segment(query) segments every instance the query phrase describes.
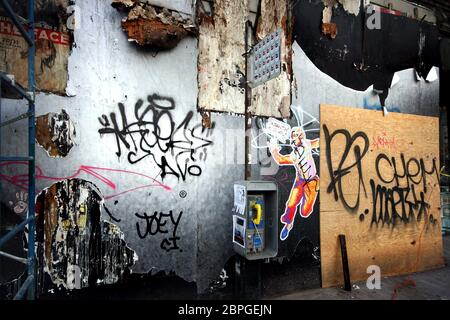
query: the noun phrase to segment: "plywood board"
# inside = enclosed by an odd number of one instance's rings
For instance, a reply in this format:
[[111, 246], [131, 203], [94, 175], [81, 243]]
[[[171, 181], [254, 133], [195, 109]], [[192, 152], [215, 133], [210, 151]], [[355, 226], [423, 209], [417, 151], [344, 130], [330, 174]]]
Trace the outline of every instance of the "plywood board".
[[440, 211], [439, 160], [439, 118], [393, 113], [383, 116], [383, 112], [361, 109], [321, 105], [320, 110], [321, 131], [320, 136], [320, 231], [322, 284], [323, 288], [343, 284], [342, 264], [338, 239], [338, 234], [346, 234], [351, 281], [366, 280], [370, 275], [367, 270], [370, 265], [380, 266], [381, 276], [410, 273], [443, 266], [443, 258]]

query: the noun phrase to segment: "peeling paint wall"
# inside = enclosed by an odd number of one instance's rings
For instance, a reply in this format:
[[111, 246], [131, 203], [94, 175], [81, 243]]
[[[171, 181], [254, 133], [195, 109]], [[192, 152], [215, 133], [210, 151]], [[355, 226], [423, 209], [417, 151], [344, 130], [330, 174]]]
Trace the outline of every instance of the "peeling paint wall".
[[243, 114], [245, 110], [245, 59], [243, 55], [245, 51], [245, 29], [248, 18], [248, 1], [219, 0], [214, 2], [213, 9], [209, 14], [204, 8], [202, 1], [198, 1], [198, 9], [197, 16], [199, 27], [199, 36], [198, 45], [199, 49], [198, 62], [198, 108], [204, 110], [230, 112]]
[[[233, 62], [239, 61], [239, 70], [243, 70], [243, 38], [233, 31], [227, 36], [236, 37], [236, 43], [220, 43], [225, 22], [221, 18], [217, 21], [206, 15], [199, 18], [204, 20], [199, 40], [191, 37], [183, 38], [174, 49], [156, 52], [142, 50], [130, 42], [122, 29], [122, 19], [125, 15], [112, 7], [110, 1], [84, 0], [77, 2], [82, 16], [80, 29], [74, 32], [76, 44], [69, 58], [68, 98], [52, 94], [38, 94], [36, 100], [38, 115], [57, 114], [65, 110], [76, 129], [76, 146], [63, 158], [49, 157], [44, 148], [36, 148], [37, 165], [36, 174], [38, 191], [52, 196], [49, 205], [59, 198], [57, 191], [74, 184], [73, 179], [82, 179], [81, 187], [93, 184], [100, 190], [91, 194], [94, 199], [103, 199], [104, 207], [94, 201], [93, 208], [100, 211], [97, 230], [103, 229], [102, 238], [109, 243], [126, 243], [139, 257], [132, 269], [134, 273], [172, 272], [190, 282], [195, 282], [198, 292], [204, 292], [218, 276], [233, 253], [231, 238], [232, 222], [230, 211], [233, 205], [233, 182], [244, 179], [244, 117], [218, 113], [205, 118], [197, 110], [197, 106], [207, 109], [226, 108], [231, 112], [243, 113], [245, 96], [240, 91], [244, 80]], [[292, 105], [282, 98], [269, 107], [278, 109], [280, 117], [294, 112], [287, 122], [293, 126], [302, 112], [317, 118], [319, 105], [323, 102], [360, 107], [378, 108], [379, 97], [371, 90], [359, 91], [343, 86], [318, 69], [294, 41], [293, 58]], [[411, 112], [433, 111], [437, 104], [438, 82], [415, 81], [412, 69], [399, 71], [400, 82], [390, 89], [386, 104], [390, 111]], [[296, 228], [280, 248], [280, 260], [302, 250], [318, 261], [318, 215], [313, 212], [310, 218], [296, 223]], [[22, 212], [20, 192], [26, 190], [27, 164], [19, 162], [0, 163], [1, 200]], [[252, 149], [252, 178], [278, 181], [280, 185], [280, 203], [286, 203], [295, 175], [295, 169], [286, 167], [275, 173], [266, 171], [271, 158], [266, 150]], [[26, 126], [18, 123], [2, 128], [1, 140], [3, 154], [26, 154]], [[230, 19], [246, 18], [235, 2], [223, 0], [217, 2], [216, 17], [226, 16]], [[2, 104], [2, 121], [15, 117], [26, 110], [24, 101], [4, 100]], [[269, 101], [274, 101], [269, 90], [288, 90], [289, 70], [283, 77], [284, 83], [259, 94], [266, 99], [251, 102], [263, 113]], [[284, 11], [277, 6], [276, 19], [259, 22], [260, 37], [284, 19]], [[226, 67], [216, 74], [216, 60], [212, 56], [224, 59]], [[229, 29], [241, 28], [239, 34], [244, 35], [243, 25], [227, 19]], [[54, 277], [67, 285], [72, 279], [63, 273]], [[346, 47], [332, 53], [347, 60]], [[62, 221], [55, 220], [53, 226], [63, 234]], [[183, 3], [161, 0], [168, 8]], [[227, 60], [231, 49], [226, 46], [235, 46], [235, 58]], [[79, 208], [74, 205], [69, 209], [71, 220]], [[316, 33], [320, 31], [321, 8], [318, 12]], [[265, 0], [267, 13], [275, 3]], [[41, 249], [52, 247], [53, 243], [47, 245], [41, 238]], [[265, 119], [254, 118], [254, 128]], [[201, 50], [211, 53], [202, 61]], [[103, 278], [114, 283], [117, 277]], [[220, 95], [220, 87], [230, 94]], [[65, 242], [60, 242], [63, 248], [68, 248]], [[121, 257], [120, 250], [112, 254]], [[112, 270], [113, 265], [107, 265], [106, 270]], [[222, 49], [225, 59], [218, 55]], [[65, 269], [57, 266], [53, 271]]]
[[[369, 87], [364, 91], [359, 91], [342, 85], [331, 77], [319, 70], [307, 56], [297, 42], [293, 43], [293, 70], [297, 89], [293, 94], [293, 105], [300, 107], [315, 117], [319, 118], [319, 105], [325, 101], [330, 104], [351, 106], [382, 111], [379, 96], [373, 91], [373, 87]], [[411, 68], [400, 71], [396, 73], [399, 78], [398, 83], [390, 89], [385, 105], [388, 111], [431, 116], [438, 116], [439, 108], [439, 79], [433, 82], [429, 82], [422, 80], [417, 82], [414, 69]], [[315, 89], [311, 93], [311, 87]]]
[[66, 157], [75, 143], [76, 130], [72, 121], [64, 109], [59, 113], [49, 113], [45, 115], [39, 116], [36, 119], [36, 140], [38, 144], [46, 150], [49, 156], [54, 157]]
[[[42, 148], [36, 147], [37, 192], [41, 191], [59, 181], [78, 178], [96, 185], [105, 199], [104, 203], [111, 216], [102, 210], [102, 218], [118, 226], [123, 233], [125, 242], [140, 257], [132, 269], [133, 273], [172, 272], [187, 281], [195, 281], [199, 292], [206, 290], [211, 282], [219, 275], [226, 261], [233, 253], [230, 237], [232, 222], [230, 210], [233, 200], [233, 182], [244, 178], [243, 147], [244, 117], [212, 114], [210, 131], [202, 129], [202, 117], [197, 111], [197, 39], [190, 37], [183, 39], [174, 49], [157, 53], [141, 50], [129, 41], [121, 26], [122, 14], [112, 7], [110, 1], [84, 0], [77, 1], [81, 14], [81, 27], [74, 32], [76, 44], [69, 58], [68, 98], [51, 94], [37, 94], [36, 107], [39, 116], [66, 110], [76, 130], [76, 144], [64, 158], [53, 158]], [[17, 192], [26, 190], [26, 163], [0, 163], [0, 187], [3, 201], [14, 201]], [[1, 128], [2, 154], [25, 154], [27, 149], [27, 128], [22, 122]], [[27, 109], [24, 101], [2, 100], [2, 121], [17, 116]], [[124, 118], [129, 124], [158, 121], [156, 130], [146, 123], [147, 132], [141, 132], [152, 148], [140, 144], [141, 139], [140, 130], [129, 136]], [[117, 130], [110, 134], [98, 132], [105, 128], [103, 114], [107, 117], [111, 128], [115, 128], [112, 118], [116, 118]], [[127, 160], [130, 153], [139, 156], [147, 155], [142, 160], [134, 163]], [[179, 144], [165, 144], [171, 141], [171, 131]], [[165, 178], [161, 177], [161, 166], [167, 168]], [[120, 157], [116, 154], [118, 145], [118, 138], [122, 153]], [[207, 146], [203, 146], [206, 142], [201, 139], [213, 141]], [[147, 225], [153, 230], [147, 233]]]
[[[245, 72], [246, 64], [245, 53], [255, 44], [271, 33], [282, 29], [281, 46], [281, 75], [251, 90], [251, 96], [248, 110], [250, 114], [261, 116], [288, 117], [290, 113], [289, 108], [291, 100], [291, 44], [292, 26], [288, 1], [261, 0], [257, 2], [220, 0], [213, 3], [211, 11], [204, 7], [204, 1], [198, 1], [199, 41], [198, 76], [199, 86], [198, 106], [201, 110], [218, 111], [242, 114], [246, 112], [245, 106], [246, 84]], [[255, 35], [254, 44], [251, 39], [246, 39], [246, 22], [252, 19], [258, 7], [260, 8], [253, 31]]]
[[[39, 278], [44, 278], [43, 272], [47, 272], [55, 285], [64, 287], [68, 289], [79, 289], [90, 286], [115, 283], [121, 278], [126, 268], [132, 267], [137, 259], [134, 252], [126, 245], [123, 234], [117, 226], [110, 222], [103, 220], [102, 207], [103, 200], [100, 192], [92, 183], [79, 179], [71, 179], [56, 183], [44, 190], [37, 196], [36, 207], [36, 235]], [[46, 286], [41, 283], [39, 287], [41, 291], [47, 290]]]
[[262, 40], [267, 35], [279, 29], [283, 30], [283, 35], [281, 39], [281, 62], [282, 66], [281, 75], [269, 81], [264, 84], [252, 89], [252, 98], [251, 105], [249, 109], [250, 113], [259, 116], [266, 116], [286, 118], [290, 116], [292, 64], [292, 35], [291, 14], [289, 10], [289, 1], [261, 0], [261, 14], [259, 18], [256, 33], [258, 41]]
[[332, 22], [333, 8], [337, 8], [337, 6], [342, 5], [344, 10], [348, 13], [357, 16], [359, 15], [361, 0], [322, 0], [324, 7], [322, 14], [322, 34], [327, 35], [332, 39], [336, 37], [338, 32], [336, 24]]

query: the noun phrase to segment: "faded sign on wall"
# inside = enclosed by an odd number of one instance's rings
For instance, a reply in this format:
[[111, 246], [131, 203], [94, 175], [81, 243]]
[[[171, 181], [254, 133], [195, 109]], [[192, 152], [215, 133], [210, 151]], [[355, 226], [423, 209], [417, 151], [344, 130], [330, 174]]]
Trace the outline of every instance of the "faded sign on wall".
[[341, 255], [338, 239], [338, 234], [345, 234], [347, 241], [347, 248], [351, 280], [364, 280], [368, 278], [367, 269], [374, 265], [379, 267], [383, 276], [415, 272], [442, 266], [443, 260], [441, 225], [439, 202], [440, 193], [439, 180], [439, 118], [393, 113], [383, 116], [382, 112], [377, 111], [321, 105], [320, 110], [321, 129], [320, 144], [321, 153], [320, 158], [321, 177], [320, 188], [320, 237], [322, 272], [322, 287], [328, 287], [343, 283]]
[[[47, 1], [36, 1], [35, 24], [36, 55], [35, 62], [36, 89], [39, 91], [52, 92], [58, 94], [64, 94], [68, 79], [68, 74], [67, 70], [69, 53], [71, 48], [72, 38], [67, 23], [69, 17], [67, 0], [51, 0]], [[24, 87], [27, 87], [28, 71], [27, 57], [28, 45], [14, 24], [0, 7], [0, 71], [14, 75], [16, 81]], [[27, 18], [26, 1], [13, 1], [11, 5], [16, 13], [20, 17]]]

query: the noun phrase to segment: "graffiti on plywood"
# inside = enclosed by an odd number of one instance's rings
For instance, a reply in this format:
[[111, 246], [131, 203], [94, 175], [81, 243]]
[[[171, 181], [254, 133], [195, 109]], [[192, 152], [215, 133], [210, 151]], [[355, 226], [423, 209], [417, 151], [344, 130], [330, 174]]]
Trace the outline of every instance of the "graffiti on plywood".
[[337, 285], [342, 282], [341, 269], [335, 267], [341, 263], [340, 250], [337, 239], [341, 233], [346, 236], [350, 273], [355, 281], [367, 278], [366, 268], [374, 264], [378, 265], [385, 274], [398, 274], [415, 272], [441, 266], [443, 261], [439, 196], [439, 122], [438, 118], [395, 113], [385, 116], [380, 112], [363, 109], [321, 105], [320, 109], [321, 129], [321, 145], [320, 166], [323, 170], [321, 175], [320, 234], [322, 261], [322, 283], [325, 287]]

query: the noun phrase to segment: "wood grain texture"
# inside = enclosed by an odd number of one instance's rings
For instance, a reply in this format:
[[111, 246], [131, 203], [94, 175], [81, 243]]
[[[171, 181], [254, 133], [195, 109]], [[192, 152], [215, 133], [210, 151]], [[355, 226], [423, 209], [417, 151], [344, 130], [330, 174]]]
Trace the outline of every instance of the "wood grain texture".
[[[320, 105], [321, 132], [320, 137], [320, 235], [322, 278], [322, 287], [329, 287], [343, 284], [343, 277], [338, 234], [346, 235], [351, 281], [365, 280], [371, 275], [366, 273], [367, 267], [371, 265], [379, 265], [382, 276], [410, 273], [443, 266], [443, 257], [440, 212], [439, 161], [439, 118], [394, 113], [390, 113], [385, 117], [382, 112], [355, 108]], [[350, 138], [360, 131], [359, 138], [347, 140], [342, 132], [333, 136], [334, 131], [342, 129], [347, 130]], [[361, 154], [367, 149], [358, 166], [357, 155], [358, 147]], [[419, 215], [420, 208], [425, 206], [424, 202], [430, 206]], [[377, 193], [376, 185], [387, 189]], [[374, 195], [378, 196], [375, 209], [373, 205]], [[414, 210], [414, 218], [410, 217], [410, 209]], [[329, 134], [328, 140], [325, 133], [327, 129]], [[345, 206], [343, 200], [347, 200], [348, 206]], [[379, 198], [383, 197], [382, 206]], [[334, 178], [335, 185], [330, 184]], [[381, 207], [383, 212], [380, 218]]]

